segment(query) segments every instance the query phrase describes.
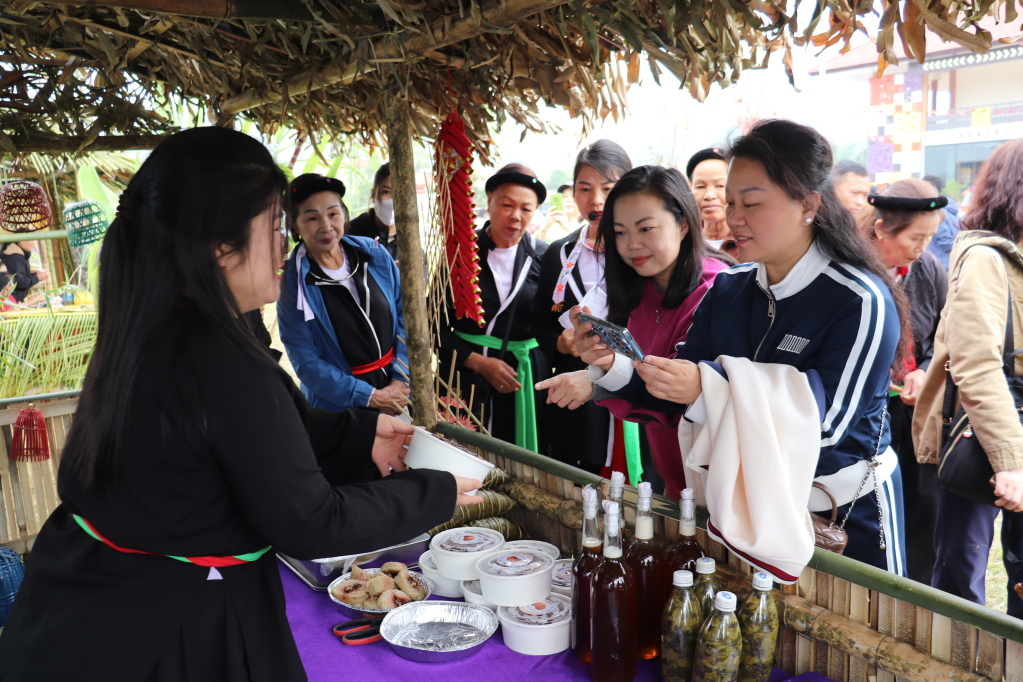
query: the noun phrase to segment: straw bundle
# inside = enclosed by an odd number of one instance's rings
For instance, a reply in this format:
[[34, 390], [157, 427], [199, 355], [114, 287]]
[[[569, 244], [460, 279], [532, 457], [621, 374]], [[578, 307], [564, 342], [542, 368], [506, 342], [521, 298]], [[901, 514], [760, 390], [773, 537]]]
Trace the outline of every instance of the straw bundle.
[[95, 311], [24, 311], [0, 315], [0, 397], [11, 397], [77, 387], [81, 385], [95, 342], [98, 328]]

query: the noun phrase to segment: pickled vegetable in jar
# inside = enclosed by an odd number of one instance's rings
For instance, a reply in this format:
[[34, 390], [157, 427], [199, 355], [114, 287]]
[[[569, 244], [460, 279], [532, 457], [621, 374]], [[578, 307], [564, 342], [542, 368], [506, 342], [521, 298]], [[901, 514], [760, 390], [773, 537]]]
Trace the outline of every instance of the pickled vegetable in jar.
[[771, 675], [780, 625], [776, 605], [771, 594], [772, 580], [768, 573], [758, 572], [752, 577], [753, 590], [739, 613], [738, 618], [742, 639], [742, 648], [738, 678], [739, 682], [769, 682]]
[[693, 591], [693, 575], [689, 570], [674, 571], [673, 580], [674, 587], [670, 600], [665, 606], [662, 627], [661, 653], [662, 659], [662, 679], [666, 682], [690, 682], [692, 673], [698, 636], [704, 620], [700, 605]]
[[735, 614], [737, 599], [732, 592], [723, 591], [716, 594], [713, 613], [706, 619], [700, 631], [696, 648], [693, 673], [691, 682], [736, 682], [742, 650], [742, 637], [738, 620]]

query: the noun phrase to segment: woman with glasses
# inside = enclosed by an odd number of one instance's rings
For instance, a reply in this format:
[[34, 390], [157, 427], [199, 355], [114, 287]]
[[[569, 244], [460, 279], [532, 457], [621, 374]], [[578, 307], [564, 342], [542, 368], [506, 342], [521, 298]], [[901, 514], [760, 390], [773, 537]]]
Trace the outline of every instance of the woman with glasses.
[[311, 407], [326, 409], [371, 408], [391, 415], [402, 414], [410, 390], [402, 378], [408, 364], [398, 269], [385, 247], [370, 238], [343, 235], [349, 212], [343, 201], [345, 187], [339, 180], [306, 173], [292, 180], [288, 190], [288, 225], [297, 244], [287, 263], [278, 312], [281, 339]]

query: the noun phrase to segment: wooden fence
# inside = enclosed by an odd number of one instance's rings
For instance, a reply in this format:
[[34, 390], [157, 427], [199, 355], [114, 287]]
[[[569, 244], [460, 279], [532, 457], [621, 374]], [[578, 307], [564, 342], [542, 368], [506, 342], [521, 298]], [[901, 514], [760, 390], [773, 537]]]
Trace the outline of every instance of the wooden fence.
[[[784, 622], [775, 665], [791, 673], [817, 671], [839, 682], [1023, 682], [1023, 621], [843, 557], [818, 550], [796, 584], [774, 592]], [[441, 422], [436, 428], [443, 434], [472, 447], [514, 477], [505, 490], [520, 504], [507, 515], [527, 527], [532, 537], [554, 543], [567, 556], [579, 553], [581, 546], [581, 488], [590, 483], [607, 495], [610, 481], [476, 432]], [[57, 506], [56, 475], [62, 449], [78, 399], [74, 397], [38, 403], [47, 425], [52, 457], [44, 462], [10, 463], [11, 431], [21, 404], [0, 411], [0, 543], [26, 553], [50, 512]], [[698, 511], [698, 540], [718, 563], [722, 581], [742, 598], [749, 592], [750, 567], [705, 534], [705, 516]], [[661, 496], [654, 496], [655, 536], [667, 544], [677, 540], [678, 503]], [[625, 489], [625, 518], [630, 530], [635, 520], [636, 489]]]

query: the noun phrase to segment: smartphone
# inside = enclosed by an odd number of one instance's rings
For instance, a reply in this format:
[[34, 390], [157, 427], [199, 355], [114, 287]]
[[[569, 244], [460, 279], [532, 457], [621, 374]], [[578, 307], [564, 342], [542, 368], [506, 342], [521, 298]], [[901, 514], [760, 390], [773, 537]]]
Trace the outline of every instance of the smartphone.
[[578, 315], [581, 322], [589, 322], [592, 326], [591, 335], [600, 335], [603, 342], [610, 350], [639, 362], [644, 362], [644, 353], [627, 328], [612, 323], [581, 311]]
[[550, 210], [563, 210], [563, 197], [561, 193], [556, 192], [551, 195], [550, 200]]

